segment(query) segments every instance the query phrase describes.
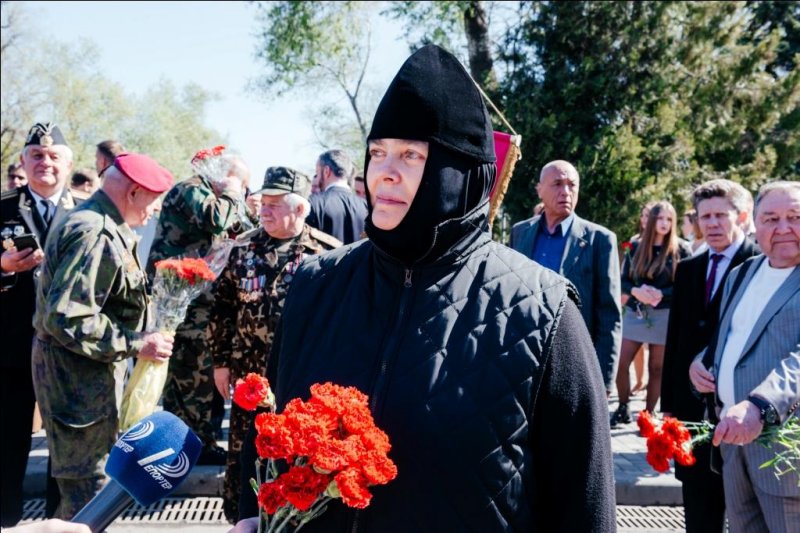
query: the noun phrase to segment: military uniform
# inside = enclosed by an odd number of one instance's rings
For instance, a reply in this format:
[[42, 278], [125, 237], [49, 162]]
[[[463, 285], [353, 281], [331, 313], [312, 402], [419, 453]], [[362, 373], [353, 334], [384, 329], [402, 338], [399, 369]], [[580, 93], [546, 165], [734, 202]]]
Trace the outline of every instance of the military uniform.
[[[31, 370], [31, 345], [34, 333], [32, 322], [35, 306], [35, 281], [38, 270], [34, 269], [25, 272], [0, 274], [0, 326], [5, 333], [3, 341], [4, 345], [0, 359], [0, 388], [2, 392], [2, 447], [0, 453], [2, 460], [2, 523], [3, 527], [15, 525], [22, 515], [22, 487], [31, 444], [31, 433], [35, 399]], [[4, 250], [13, 246], [13, 238], [25, 234], [35, 234], [43, 246], [50, 228], [40, 213], [29, 187], [25, 186], [2, 193], [0, 201], [0, 235]], [[59, 200], [51, 226], [76, 205], [66, 186]], [[49, 499], [58, 501], [55, 490]]]
[[37, 293], [37, 310], [33, 320], [36, 333], [32, 358], [34, 384], [48, 438], [53, 475], [57, 480], [62, 498], [57, 513], [58, 517], [69, 518], [91, 499], [103, 480], [105, 459], [116, 439], [118, 419], [114, 391], [113, 362], [137, 355], [143, 345], [147, 305], [146, 278], [137, 258], [136, 238], [109, 197], [101, 190], [55, 226], [47, 242]]
[[[245, 245], [234, 250], [225, 269], [215, 284], [208, 332], [209, 346], [213, 355], [214, 367], [229, 367], [233, 383], [251, 372], [266, 376], [266, 368], [274, 334], [280, 321], [283, 304], [295, 272], [305, 257], [332, 249], [342, 245], [337, 239], [306, 225], [301, 234], [292, 239], [282, 240], [271, 238], [261, 227], [238, 237]], [[228, 454], [223, 493], [225, 514], [231, 522], [237, 520], [240, 488], [239, 452], [253, 416], [233, 403], [231, 407]]]
[[[227, 235], [234, 236], [253, 227], [247, 216], [243, 198], [224, 192], [217, 196], [208, 178], [194, 175], [173, 187], [165, 198], [148, 260], [147, 271], [149, 278], [153, 279], [156, 261], [178, 256], [206, 255], [214, 239]], [[175, 334], [173, 354], [170, 359], [168, 376], [163, 395], [163, 407], [186, 422], [203, 442], [206, 450], [216, 445], [211, 417], [211, 406], [214, 395], [213, 368], [211, 357], [206, 348], [205, 341], [209, 309], [212, 303], [212, 291], [208, 290], [197, 297], [188, 308], [186, 318]]]

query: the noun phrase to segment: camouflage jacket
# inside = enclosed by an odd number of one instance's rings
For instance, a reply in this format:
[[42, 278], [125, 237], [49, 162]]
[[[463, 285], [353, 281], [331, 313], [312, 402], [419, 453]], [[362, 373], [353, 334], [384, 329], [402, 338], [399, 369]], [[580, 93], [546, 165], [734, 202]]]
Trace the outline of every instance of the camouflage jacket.
[[196, 255], [202, 257], [207, 253], [214, 238], [221, 236], [227, 231], [232, 237], [252, 228], [252, 223], [246, 214], [247, 210], [242, 195], [233, 196], [228, 193], [216, 194], [209, 179], [198, 176], [193, 176], [175, 185], [168, 193], [163, 203], [154, 239], [147, 262], [147, 277], [152, 281], [155, 273], [154, 262], [181, 255]]
[[273, 337], [280, 319], [285, 298], [295, 272], [306, 256], [317, 254], [337, 247], [342, 244], [333, 237], [306, 225], [299, 236], [286, 240], [272, 239], [261, 227], [240, 236], [239, 240], [247, 243], [233, 251], [226, 267], [214, 285], [214, 299], [207, 332], [215, 367], [231, 367], [233, 375], [239, 377], [250, 371], [264, 373]]
[[[45, 249], [45, 261], [42, 266], [38, 285], [34, 327], [39, 335], [52, 338], [52, 342], [85, 359], [106, 363], [136, 355], [142, 346], [143, 328], [146, 322], [147, 298], [145, 290], [145, 277], [138, 260], [136, 250], [137, 237], [124, 221], [115, 205], [103, 191], [98, 191], [92, 198], [65, 216], [51, 231]], [[82, 363], [75, 363], [75, 370], [81, 368]]]

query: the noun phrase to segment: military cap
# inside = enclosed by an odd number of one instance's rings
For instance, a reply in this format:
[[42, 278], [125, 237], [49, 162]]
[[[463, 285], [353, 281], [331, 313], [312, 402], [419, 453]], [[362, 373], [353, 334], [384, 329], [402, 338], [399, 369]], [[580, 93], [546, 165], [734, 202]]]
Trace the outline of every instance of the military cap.
[[131, 180], [149, 191], [159, 193], [163, 192], [171, 188], [174, 182], [174, 178], [170, 172], [162, 167], [155, 161], [151, 158], [143, 154], [131, 153], [125, 153], [117, 156], [112, 165]]
[[263, 184], [261, 189], [254, 192], [254, 194], [277, 195], [292, 193], [297, 194], [306, 199], [309, 197], [311, 188], [311, 179], [306, 175], [293, 169], [285, 167], [269, 167], [266, 172]]
[[59, 127], [50, 121], [46, 123], [36, 123], [29, 131], [26, 139], [25, 146], [36, 145], [47, 147], [54, 145], [62, 145], [67, 146], [67, 143]]

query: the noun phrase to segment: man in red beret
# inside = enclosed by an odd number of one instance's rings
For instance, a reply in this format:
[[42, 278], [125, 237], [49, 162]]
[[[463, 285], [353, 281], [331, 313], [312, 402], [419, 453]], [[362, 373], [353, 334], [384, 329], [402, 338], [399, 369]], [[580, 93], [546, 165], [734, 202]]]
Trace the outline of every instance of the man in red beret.
[[105, 460], [117, 437], [118, 416], [114, 390], [113, 363], [131, 356], [146, 360], [167, 361], [172, 352], [173, 337], [165, 333], [144, 331], [148, 300], [145, 288], [145, 276], [137, 257], [137, 238], [131, 228], [145, 224], [157, 208], [161, 194], [173, 185], [172, 175], [144, 154], [121, 154], [106, 171], [102, 189], [54, 225], [47, 240], [37, 291], [37, 304], [34, 319], [35, 335], [32, 358], [34, 386], [47, 435], [53, 474], [62, 497], [55, 516], [68, 520], [93, 497], [103, 485]]

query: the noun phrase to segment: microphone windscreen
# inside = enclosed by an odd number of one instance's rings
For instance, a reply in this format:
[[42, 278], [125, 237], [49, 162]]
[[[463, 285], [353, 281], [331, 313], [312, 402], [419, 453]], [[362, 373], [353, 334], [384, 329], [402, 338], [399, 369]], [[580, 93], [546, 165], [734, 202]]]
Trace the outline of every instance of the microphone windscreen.
[[165, 411], [160, 411], [142, 419], [121, 436], [110, 452], [106, 465], [105, 472], [116, 481], [142, 506], [147, 506], [170, 494], [184, 481], [197, 461], [201, 451], [202, 443], [186, 424], [173, 414]]

